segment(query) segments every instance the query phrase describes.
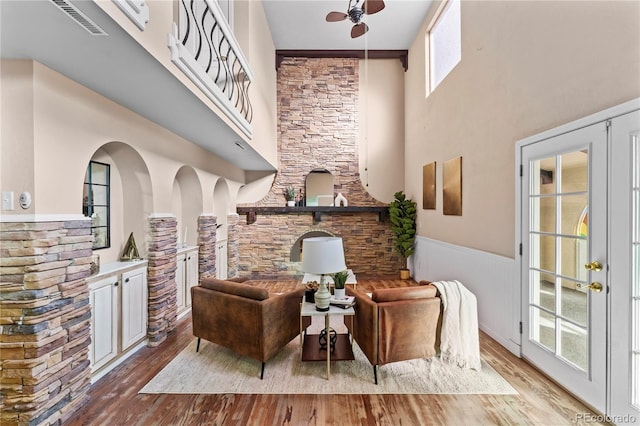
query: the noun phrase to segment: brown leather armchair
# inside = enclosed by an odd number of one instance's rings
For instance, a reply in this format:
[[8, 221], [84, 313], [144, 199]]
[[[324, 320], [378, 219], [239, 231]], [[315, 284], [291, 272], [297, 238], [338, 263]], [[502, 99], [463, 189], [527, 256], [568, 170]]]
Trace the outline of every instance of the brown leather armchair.
[[375, 290], [370, 297], [366, 294], [348, 287], [347, 293], [355, 298], [355, 317], [353, 325], [347, 324], [356, 342], [373, 366], [375, 383], [377, 384], [377, 366], [412, 359], [433, 357], [436, 353], [437, 330], [441, 311], [441, 300], [436, 296], [437, 288], [430, 284], [418, 286]]
[[260, 378], [263, 378], [265, 362], [271, 358], [300, 333], [300, 305], [304, 292], [303, 288], [283, 294], [269, 295], [267, 290], [244, 283], [206, 278], [202, 278], [199, 286], [192, 287], [192, 314], [193, 334], [198, 338], [196, 351], [199, 351], [201, 338], [228, 348], [238, 353], [262, 362]]

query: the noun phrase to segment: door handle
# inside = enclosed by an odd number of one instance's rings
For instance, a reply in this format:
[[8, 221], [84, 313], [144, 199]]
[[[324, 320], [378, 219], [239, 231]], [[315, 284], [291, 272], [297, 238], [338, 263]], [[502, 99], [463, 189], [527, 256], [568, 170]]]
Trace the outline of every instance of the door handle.
[[587, 288], [594, 292], [598, 293], [602, 291], [603, 289], [603, 285], [599, 282], [592, 282], [591, 284], [587, 285], [586, 285], [579, 283], [577, 284], [577, 288], [580, 289]]
[[585, 264], [585, 269], [593, 271], [598, 272], [602, 271], [603, 267], [602, 263], [601, 263], [598, 261], [592, 261], [592, 262]]

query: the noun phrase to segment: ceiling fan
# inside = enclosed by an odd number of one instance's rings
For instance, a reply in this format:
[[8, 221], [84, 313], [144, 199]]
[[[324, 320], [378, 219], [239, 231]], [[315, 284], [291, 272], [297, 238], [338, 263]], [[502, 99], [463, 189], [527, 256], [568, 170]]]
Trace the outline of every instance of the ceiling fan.
[[349, 0], [349, 5], [346, 13], [333, 11], [328, 13], [326, 17], [326, 22], [337, 22], [349, 18], [354, 25], [351, 31], [351, 37], [356, 38], [365, 34], [370, 29], [362, 20], [364, 16], [376, 13], [384, 9], [385, 5], [383, 0]]

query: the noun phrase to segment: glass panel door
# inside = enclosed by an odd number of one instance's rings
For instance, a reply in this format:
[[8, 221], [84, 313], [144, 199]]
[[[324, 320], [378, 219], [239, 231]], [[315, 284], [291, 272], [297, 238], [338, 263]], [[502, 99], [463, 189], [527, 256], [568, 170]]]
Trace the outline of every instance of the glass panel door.
[[529, 309], [531, 320], [530, 338], [556, 356], [586, 372], [588, 353], [587, 343], [588, 329], [587, 325], [588, 309], [587, 275], [583, 273], [585, 265], [588, 261], [587, 253], [588, 221], [588, 148], [531, 161], [531, 189], [529, 197], [531, 209], [529, 269], [531, 278], [530, 302]]
[[583, 400], [602, 412], [606, 409], [606, 365], [607, 211], [607, 131], [605, 122], [532, 142], [521, 147], [522, 169], [521, 201], [522, 205], [522, 266], [523, 298], [522, 355], [555, 380]]

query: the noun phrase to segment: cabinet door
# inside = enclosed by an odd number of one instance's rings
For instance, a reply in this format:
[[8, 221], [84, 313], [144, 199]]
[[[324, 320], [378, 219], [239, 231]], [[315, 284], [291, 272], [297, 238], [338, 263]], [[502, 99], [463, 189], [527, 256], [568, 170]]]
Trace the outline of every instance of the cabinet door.
[[145, 337], [147, 329], [147, 291], [146, 268], [141, 268], [121, 274], [122, 275], [122, 350], [124, 351]]
[[175, 274], [176, 292], [177, 290], [176, 296], [177, 312], [179, 313], [185, 309], [186, 305], [186, 298], [185, 287], [186, 283], [185, 276], [186, 270], [185, 266], [186, 260], [186, 254], [181, 254], [177, 256], [176, 270]]
[[186, 294], [186, 302], [187, 306], [191, 306], [191, 287], [198, 285], [198, 250], [187, 253], [186, 264], [186, 284], [185, 288]]
[[117, 288], [118, 282], [117, 277], [111, 277], [97, 282], [90, 285], [90, 301], [92, 310], [91, 325], [91, 335], [90, 358], [93, 372], [114, 358], [118, 354], [117, 341], [118, 309], [117, 300]]

